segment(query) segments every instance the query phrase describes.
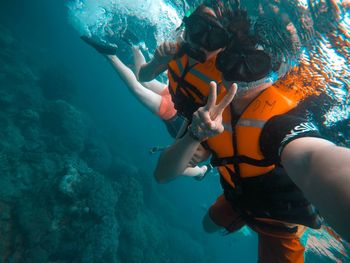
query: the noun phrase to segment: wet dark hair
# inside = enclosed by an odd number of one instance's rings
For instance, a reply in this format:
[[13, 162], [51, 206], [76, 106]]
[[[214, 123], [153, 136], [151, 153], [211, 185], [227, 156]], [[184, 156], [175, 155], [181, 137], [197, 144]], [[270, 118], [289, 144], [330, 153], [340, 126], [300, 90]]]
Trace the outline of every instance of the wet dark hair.
[[235, 10], [227, 9], [223, 15], [225, 27], [230, 36], [229, 40], [224, 51], [219, 53], [216, 62], [217, 69], [223, 73], [224, 79], [232, 81], [241, 81], [248, 82], [255, 81], [264, 77], [271, 71], [271, 57], [266, 52], [257, 49], [258, 39], [251, 31], [251, 21], [248, 17], [246, 10], [236, 8]]
[[199, 15], [205, 14], [210, 16], [206, 10], [212, 10], [212, 8], [204, 4], [199, 5], [195, 10], [194, 10], [192, 14]]
[[[203, 4], [199, 5], [191, 15], [197, 15], [202, 16], [209, 17], [218, 21], [227, 31], [230, 34], [231, 42], [235, 42], [237, 47], [241, 46], [250, 48], [255, 47], [258, 41], [257, 37], [251, 34], [250, 30], [252, 25], [251, 21], [248, 17], [247, 10], [242, 8], [241, 7], [240, 0], [231, 0], [226, 3], [211, 0], [207, 0]], [[208, 10], [211, 10], [216, 15], [214, 16], [208, 13]]]
[[230, 33], [231, 37], [227, 48], [242, 49], [250, 49], [255, 48], [258, 42], [257, 37], [250, 32], [251, 24], [251, 20], [248, 18], [247, 11], [243, 9], [232, 10], [228, 11], [225, 15], [225, 24], [226, 30]]
[[216, 50], [220, 48], [226, 47], [228, 39], [228, 35], [225, 28], [223, 26], [218, 20], [216, 16], [214, 11], [209, 7], [202, 4], [188, 17], [184, 16], [183, 22], [185, 25], [185, 37], [193, 43], [203, 48], [208, 51], [212, 51]]

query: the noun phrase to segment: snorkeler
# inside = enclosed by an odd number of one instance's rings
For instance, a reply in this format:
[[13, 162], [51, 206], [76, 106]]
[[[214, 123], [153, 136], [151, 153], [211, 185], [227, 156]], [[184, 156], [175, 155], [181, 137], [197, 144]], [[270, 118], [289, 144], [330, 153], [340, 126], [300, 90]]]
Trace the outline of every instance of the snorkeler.
[[[322, 137], [316, 126], [305, 117], [298, 109], [299, 95], [283, 86], [283, 79], [271, 86], [259, 86], [243, 89], [232, 83], [242, 81], [243, 76], [249, 76], [255, 72], [238, 48], [243, 42], [228, 43], [226, 50], [219, 52], [215, 64], [230, 88], [219, 88], [216, 82], [210, 82], [210, 89], [197, 85], [197, 89], [205, 101], [204, 105], [193, 113], [193, 109], [197, 107], [198, 93], [188, 86], [182, 88], [189, 98], [183, 99], [181, 93], [175, 93], [175, 108], [185, 109], [185, 116], [191, 115], [186, 134], [178, 140], [161, 154], [155, 172], [155, 177], [158, 182], [166, 182], [177, 177], [187, 164], [198, 146], [204, 143], [213, 156], [211, 163], [219, 169], [224, 193], [210, 209], [209, 216], [216, 223], [224, 227], [229, 231], [234, 231], [247, 224], [259, 234], [259, 262], [304, 263], [304, 248], [299, 239], [307, 227], [319, 229], [323, 221], [322, 216], [346, 239], [350, 241], [349, 215], [350, 205], [350, 150], [336, 145]], [[268, 59], [263, 53], [253, 53], [268, 65]], [[303, 86], [295, 87], [302, 92]]]
[[165, 42], [158, 47], [152, 60], [146, 64], [141, 66], [138, 77], [140, 81], [148, 81], [153, 79], [163, 71], [168, 70], [169, 85], [169, 89], [172, 94], [172, 99], [176, 98], [175, 93], [184, 95], [180, 98], [184, 103], [174, 103], [177, 105], [176, 109], [178, 113], [187, 118], [192, 117], [184, 115], [187, 111], [180, 107], [190, 105], [192, 103], [185, 103], [188, 92], [195, 94], [194, 101], [198, 107], [204, 103], [202, 94], [198, 92], [196, 86], [207, 87], [212, 80], [221, 83], [221, 74], [215, 67], [216, 54], [226, 45], [227, 35], [223, 27], [217, 19], [213, 10], [201, 4], [189, 17], [184, 18], [182, 27], [186, 28], [177, 43]]
[[[170, 135], [175, 138], [184, 121], [181, 117], [177, 115], [177, 111], [175, 109], [169, 93], [168, 87], [164, 84], [156, 80], [152, 80], [151, 82], [140, 83], [136, 78], [134, 72], [121, 61], [116, 55], [117, 47], [113, 45], [100, 43], [86, 36], [80, 37], [88, 44], [95, 48], [100, 53], [106, 56], [106, 57], [128, 88], [142, 104], [154, 114], [160, 117], [165, 124]], [[208, 169], [209, 165], [197, 166], [198, 163], [193, 160], [187, 168], [181, 173], [185, 176], [193, 177], [196, 179], [203, 179], [210, 169]], [[137, 72], [141, 65], [145, 63], [145, 59], [138, 47], [131, 46], [133, 54], [135, 71]], [[163, 151], [167, 147], [157, 147], [156, 151]], [[199, 155], [203, 151], [200, 145], [197, 151]], [[153, 147], [151, 150], [155, 150]], [[193, 159], [196, 159], [195, 155]]]
[[[176, 110], [187, 119], [191, 119], [192, 113], [206, 102], [206, 97], [202, 94], [202, 90], [209, 91], [209, 83], [214, 80], [220, 87], [225, 85], [222, 81], [222, 74], [216, 67], [217, 54], [227, 47], [229, 38], [228, 30], [223, 26], [212, 9], [204, 5], [200, 5], [189, 17], [184, 17], [182, 26], [184, 30], [177, 43], [165, 42], [160, 45], [157, 49], [152, 60], [141, 66], [138, 77], [140, 81], [149, 81], [153, 79], [163, 71], [168, 70], [169, 88]], [[251, 49], [246, 49], [241, 52], [240, 57], [244, 56], [248, 59], [242, 60], [238, 55], [234, 58], [236, 62], [233, 66], [236, 73], [240, 80], [253, 86], [266, 85], [265, 81], [259, 82], [264, 79], [271, 69], [271, 62], [270, 58], [263, 50]], [[232, 30], [237, 30], [240, 32], [239, 28], [246, 25], [237, 20]], [[224, 94], [224, 88], [218, 88], [219, 97]], [[251, 39], [244, 39], [249, 47]]]

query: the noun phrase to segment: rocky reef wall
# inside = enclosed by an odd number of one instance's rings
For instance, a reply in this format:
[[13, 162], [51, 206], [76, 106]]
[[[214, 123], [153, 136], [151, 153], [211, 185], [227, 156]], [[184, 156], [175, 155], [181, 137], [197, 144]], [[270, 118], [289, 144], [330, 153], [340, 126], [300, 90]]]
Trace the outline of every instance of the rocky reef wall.
[[118, 152], [118, 145], [114, 145], [101, 135], [94, 131], [93, 121], [79, 106], [74, 104], [74, 88], [64, 75], [52, 69], [46, 69], [36, 64], [35, 60], [27, 54], [25, 46], [20, 44], [9, 30], [0, 25], [0, 199], [0, 262], [25, 263], [47, 263], [140, 262], [205, 262], [203, 246], [194, 236], [172, 223], [167, 212], [155, 214], [154, 210], [166, 207], [171, 210], [171, 205], [157, 196], [156, 191], [152, 191], [152, 184], [146, 181], [151, 178], [125, 160], [122, 153]]

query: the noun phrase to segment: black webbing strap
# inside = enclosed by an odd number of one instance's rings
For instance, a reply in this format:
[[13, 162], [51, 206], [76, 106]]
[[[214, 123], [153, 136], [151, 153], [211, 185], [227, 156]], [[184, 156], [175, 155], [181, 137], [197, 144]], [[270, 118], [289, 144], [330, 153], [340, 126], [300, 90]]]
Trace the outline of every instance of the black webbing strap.
[[[185, 88], [181, 86], [180, 86], [179, 82], [175, 82], [177, 83], [176, 94], [174, 87], [170, 86], [169, 85], [169, 90], [177, 112], [181, 114], [190, 120], [192, 119], [192, 115], [198, 108], [202, 106], [202, 104], [196, 103], [194, 98], [192, 94]], [[169, 67], [168, 66], [168, 70], [174, 79], [174, 81], [178, 80], [179, 78], [173, 70]]]
[[177, 86], [177, 90], [181, 89], [187, 96], [192, 97], [191, 94], [187, 91], [189, 90], [191, 91], [197, 96], [204, 102], [206, 101], [206, 97], [193, 85], [187, 81], [186, 82], [185, 77], [191, 69], [192, 68], [198, 64], [194, 64], [191, 66], [189, 66], [188, 61], [184, 70], [181, 75], [181, 77], [178, 76], [171, 67], [168, 67], [168, 71], [170, 72], [171, 76], [176, 83], [178, 84]]
[[238, 155], [236, 156], [226, 157], [218, 158], [220, 157], [212, 158], [211, 163], [214, 166], [220, 166], [230, 164], [234, 164], [235, 162], [240, 163], [245, 163], [256, 166], [263, 167], [267, 167], [273, 165], [274, 163], [273, 161], [266, 159], [259, 160], [251, 158], [247, 156], [242, 155]]
[[237, 193], [237, 188], [233, 189], [225, 180], [221, 175], [220, 181], [224, 190], [225, 197], [230, 203], [233, 209], [239, 212], [245, 222], [251, 225], [260, 227], [289, 233], [293, 233], [297, 232], [298, 228], [297, 226], [291, 228], [287, 226], [281, 225], [275, 225], [255, 219], [254, 216], [253, 216], [249, 214], [239, 205], [240, 193]]
[[225, 166], [225, 168], [228, 172], [230, 175], [230, 177], [235, 186], [235, 190], [236, 194], [241, 194], [239, 195], [243, 194], [243, 192], [241, 178], [237, 173], [232, 171], [232, 170]]
[[[239, 163], [237, 157], [238, 150], [237, 147], [237, 139], [235, 126], [238, 119], [234, 118], [233, 115], [234, 112], [233, 105], [234, 104], [230, 103], [231, 125], [232, 127], [232, 145], [234, 154], [232, 160], [233, 161], [232, 163], [234, 167], [235, 170], [234, 173], [232, 171], [231, 174], [235, 174], [235, 177], [238, 176], [236, 177], [240, 178], [240, 172]], [[237, 190], [242, 191], [241, 184], [235, 186], [238, 187]], [[232, 178], [232, 175], [231, 176]]]
[[251, 218], [247, 220], [251, 221], [246, 223], [250, 224], [249, 223], [258, 227], [260, 227], [278, 231], [290, 233], [290, 234], [295, 233], [298, 231], [298, 226], [290, 227], [284, 225], [280, 225], [272, 224], [261, 221], [258, 220], [251, 217]]

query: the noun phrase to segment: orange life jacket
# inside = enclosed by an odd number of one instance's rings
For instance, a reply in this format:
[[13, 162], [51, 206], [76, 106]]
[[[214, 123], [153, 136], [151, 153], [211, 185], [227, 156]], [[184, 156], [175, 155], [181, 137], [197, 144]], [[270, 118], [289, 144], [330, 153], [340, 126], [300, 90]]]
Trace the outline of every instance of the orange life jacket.
[[205, 104], [209, 91], [209, 84], [212, 80], [218, 83], [218, 97], [222, 97], [225, 93], [221, 79], [221, 73], [216, 69], [215, 64], [216, 57], [212, 57], [203, 63], [196, 63], [190, 66], [189, 63], [189, 56], [185, 54], [177, 59], [171, 61], [168, 65], [169, 91], [170, 90], [177, 112], [191, 120], [192, 113]]
[[[286, 113], [296, 106], [300, 98], [294, 89], [284, 89], [280, 84], [278, 89], [272, 86], [263, 91], [258, 97], [254, 99], [239, 118], [233, 118], [232, 109], [228, 106], [223, 113], [223, 121], [228, 129], [216, 136], [209, 138], [206, 143], [213, 154], [212, 165], [217, 166], [221, 176], [221, 181], [226, 197], [244, 216], [247, 222], [253, 221], [255, 225], [264, 224], [255, 218], [278, 220], [290, 223], [300, 224], [319, 229], [322, 221], [316, 210], [305, 198], [300, 190], [289, 178], [283, 168], [277, 167], [274, 161], [265, 159], [260, 149], [259, 140], [264, 124], [274, 116]], [[186, 54], [178, 59], [171, 61], [168, 66], [169, 88], [178, 112], [189, 119], [197, 109], [205, 104], [209, 91], [209, 81], [217, 81], [219, 87], [217, 97], [219, 103], [226, 93], [221, 80], [221, 74], [215, 67], [215, 57], [201, 64], [188, 65], [189, 58]]]
[[224, 110], [223, 121], [229, 124], [227, 129], [223, 133], [208, 139], [207, 144], [213, 153], [212, 165], [217, 166], [222, 177], [221, 182], [224, 189], [226, 198], [243, 214], [248, 222], [252, 222], [256, 225], [264, 225], [263, 221], [255, 219], [270, 219], [308, 226], [314, 228], [320, 228], [322, 220], [315, 208], [306, 199], [298, 187], [290, 179], [283, 168], [277, 166], [275, 161], [265, 159], [260, 149], [259, 139], [265, 124], [268, 120], [275, 116], [286, 113], [297, 106], [299, 98], [295, 92], [275, 88], [271, 86], [262, 92], [258, 97], [253, 100], [238, 118], [233, 118], [233, 112], [232, 105]]
[[[305, 198], [300, 190], [289, 178], [283, 168], [277, 167], [274, 161], [265, 159], [260, 149], [259, 140], [263, 127], [268, 120], [277, 115], [283, 114], [296, 107], [300, 98], [295, 90], [284, 90], [282, 86], [277, 89], [272, 85], [255, 98], [239, 118], [233, 118], [232, 109], [228, 106], [223, 113], [223, 121], [228, 128], [222, 133], [208, 139], [206, 143], [213, 154], [212, 165], [217, 166], [221, 176], [221, 181], [226, 197], [244, 216], [247, 222], [252, 222], [256, 225], [263, 224], [259, 219], [269, 219], [304, 225], [314, 228], [320, 228], [322, 221], [316, 210]], [[176, 110], [191, 120], [192, 113], [205, 104], [209, 91], [209, 82], [213, 80], [221, 84], [221, 75], [215, 67], [215, 58], [209, 60], [202, 64], [197, 64], [192, 67], [188, 67], [188, 58], [186, 55], [170, 62], [168, 69], [170, 91], [175, 100]], [[226, 90], [221, 85], [217, 93], [218, 102], [225, 96]]]
[[[271, 171], [275, 168], [274, 164], [265, 159], [260, 150], [259, 141], [262, 129], [266, 122], [274, 116], [282, 114], [287, 112], [294, 108], [298, 103], [296, 96], [292, 93], [287, 95], [286, 91], [282, 91], [272, 86], [265, 90], [255, 99], [248, 106], [238, 119], [232, 120], [231, 108], [226, 108], [223, 114], [223, 122], [229, 127], [223, 133], [208, 139], [206, 144], [210, 147], [215, 157], [213, 161], [217, 163], [220, 159], [224, 164], [218, 168], [225, 179], [230, 185], [234, 186], [229, 171], [236, 172], [237, 169], [241, 178], [245, 178], [258, 176]], [[237, 159], [235, 166], [233, 161], [232, 156]], [[232, 142], [235, 137], [235, 143]]]

